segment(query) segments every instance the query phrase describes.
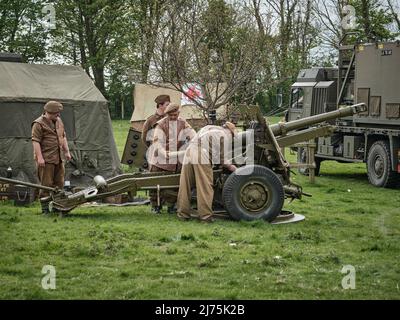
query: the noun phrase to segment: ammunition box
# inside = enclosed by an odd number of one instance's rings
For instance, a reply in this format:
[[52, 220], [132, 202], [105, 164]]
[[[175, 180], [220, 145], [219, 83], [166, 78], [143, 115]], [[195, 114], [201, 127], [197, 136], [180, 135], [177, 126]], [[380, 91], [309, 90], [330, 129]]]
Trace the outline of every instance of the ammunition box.
[[31, 203], [35, 200], [35, 190], [31, 188], [25, 186], [17, 185], [12, 185], [8, 183], [0, 183], [0, 201], [14, 201], [14, 205], [19, 206], [29, 205]]

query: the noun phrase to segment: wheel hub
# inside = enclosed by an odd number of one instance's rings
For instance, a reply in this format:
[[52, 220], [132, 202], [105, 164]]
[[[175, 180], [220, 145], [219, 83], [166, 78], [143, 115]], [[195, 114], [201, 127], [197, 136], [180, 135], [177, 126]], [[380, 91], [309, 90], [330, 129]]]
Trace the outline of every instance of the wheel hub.
[[251, 182], [242, 187], [241, 194], [241, 203], [243, 207], [249, 211], [253, 212], [257, 212], [263, 209], [268, 205], [270, 197], [269, 198], [268, 188], [264, 184], [257, 182]]
[[376, 174], [378, 177], [382, 177], [382, 176], [384, 172], [384, 162], [381, 156], [379, 155], [378, 154], [375, 158], [374, 165], [374, 170]]

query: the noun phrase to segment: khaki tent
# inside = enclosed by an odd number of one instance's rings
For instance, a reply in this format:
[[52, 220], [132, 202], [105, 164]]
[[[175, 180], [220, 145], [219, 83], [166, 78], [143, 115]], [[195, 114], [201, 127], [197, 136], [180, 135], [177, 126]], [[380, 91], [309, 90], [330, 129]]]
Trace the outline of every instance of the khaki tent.
[[11, 167], [13, 171], [13, 178], [31, 182], [37, 182], [35, 163], [33, 159], [33, 149], [31, 139], [31, 122], [42, 114], [44, 104], [49, 100], [59, 100], [64, 106], [61, 116], [64, 123], [71, 153], [73, 160], [66, 165], [66, 180], [71, 180], [71, 185], [82, 186], [90, 184], [93, 176], [100, 174], [107, 178], [120, 173], [120, 164], [112, 129], [108, 108], [108, 103], [87, 75], [80, 67], [53, 65], [38, 65], [8, 62], [0, 62], [0, 175], [5, 176], [7, 168]]
[[[158, 95], [167, 94], [171, 97], [171, 102], [181, 104], [182, 106], [180, 116], [186, 119], [194, 126], [200, 126], [205, 124], [205, 119], [203, 115], [202, 110], [195, 105], [182, 103], [185, 99], [182, 98], [182, 93], [172, 88], [165, 88], [166, 84], [162, 85], [165, 87], [158, 87], [146, 84], [136, 84], [134, 90], [134, 110], [131, 119], [131, 127], [141, 132], [145, 120], [150, 116], [156, 112], [156, 104], [154, 100]], [[222, 114], [226, 108], [222, 107], [217, 110], [217, 114]], [[221, 90], [225, 88], [225, 86], [221, 84]]]

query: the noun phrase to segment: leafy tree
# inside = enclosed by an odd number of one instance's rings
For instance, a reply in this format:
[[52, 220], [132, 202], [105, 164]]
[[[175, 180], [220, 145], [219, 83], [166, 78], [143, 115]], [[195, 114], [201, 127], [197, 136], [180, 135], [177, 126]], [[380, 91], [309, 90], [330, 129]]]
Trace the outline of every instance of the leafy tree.
[[53, 32], [54, 40], [52, 48], [54, 53], [58, 56], [61, 56], [69, 62], [75, 64], [80, 63], [89, 75], [93, 77], [96, 85], [103, 94], [107, 97], [106, 82], [107, 67], [124, 52], [128, 38], [134, 34], [133, 26], [129, 24], [129, 19], [125, 18], [129, 15], [129, 7], [125, 1], [99, 0], [53, 0], [60, 23], [56, 30]]
[[[265, 78], [268, 82], [267, 90], [263, 93], [268, 99], [270, 107], [278, 107], [280, 99], [275, 99], [278, 92], [283, 94], [283, 104], [287, 104], [289, 97], [289, 88], [295, 79], [300, 69], [309, 67], [311, 63], [310, 54], [311, 49], [316, 47], [320, 42], [317, 36], [318, 31], [314, 22], [315, 18], [313, 8], [314, 1], [308, 0], [268, 0], [264, 2], [259, 0], [251, 0], [248, 5], [249, 10], [253, 13], [257, 27], [263, 39], [264, 70], [269, 75]], [[265, 101], [265, 99], [258, 99], [258, 101]]]
[[155, 84], [160, 82], [169, 84], [179, 91], [184, 93], [186, 83], [195, 83], [201, 87], [204, 95], [203, 100], [195, 101], [205, 112], [215, 109], [240, 96], [241, 101], [257, 94], [258, 76], [262, 70], [261, 65], [260, 43], [258, 33], [246, 16], [233, 5], [221, 0], [199, 1], [191, 0], [169, 1], [165, 14], [162, 18], [154, 52], [150, 81]]
[[0, 3], [0, 51], [16, 53], [22, 54], [26, 61], [32, 62], [45, 60], [47, 56], [47, 43], [49, 31], [43, 21], [45, 14], [41, 13], [44, 6], [44, 1], [24, 0], [2, 0]]
[[393, 19], [394, 24], [397, 30], [397, 35], [399, 35], [400, 33], [400, 3], [397, 3], [397, 7], [395, 4], [393, 0], [385, 0], [387, 1], [387, 5], [389, 12], [391, 15]]
[[396, 36], [386, 27], [393, 22], [393, 17], [387, 8], [383, 7], [383, 2], [379, 0], [349, 0], [350, 5], [354, 6], [356, 13], [357, 22], [358, 24], [355, 30], [358, 34], [358, 39], [371, 42], [372, 41], [392, 40]]
[[143, 83], [147, 83], [149, 71], [156, 43], [157, 37], [160, 27], [160, 22], [161, 18], [165, 12], [165, 10], [168, 0], [131, 0], [129, 6], [131, 11], [130, 16], [132, 25], [134, 25], [137, 32], [137, 38], [130, 42], [130, 43], [135, 50], [135, 61], [137, 65], [137, 79]]

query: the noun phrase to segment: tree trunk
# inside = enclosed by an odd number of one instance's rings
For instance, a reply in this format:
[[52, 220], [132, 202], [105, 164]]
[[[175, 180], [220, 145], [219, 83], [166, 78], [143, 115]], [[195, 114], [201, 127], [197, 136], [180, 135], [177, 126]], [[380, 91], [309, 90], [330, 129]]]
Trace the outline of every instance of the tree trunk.
[[104, 67], [102, 66], [98, 66], [94, 65], [96, 66], [92, 66], [92, 69], [96, 86], [107, 99], [107, 95], [108, 96], [106, 91], [105, 88], [104, 71]]
[[159, 26], [159, 22], [161, 11], [161, 5], [159, 0], [154, 0], [150, 1], [146, 0], [141, 0], [140, 9], [141, 7], [141, 21], [140, 23], [142, 31], [141, 36], [142, 57], [141, 66], [141, 83], [147, 83], [149, 70], [151, 61], [155, 47], [156, 35], [158, 31]]
[[392, 4], [391, 0], [387, 0], [389, 8], [394, 20], [395, 21], [397, 25], [398, 31], [400, 31], [400, 13], [397, 13], [394, 8], [393, 3]]
[[[87, 46], [90, 58], [94, 60], [93, 64], [91, 66], [96, 86], [101, 92], [105, 96], [107, 96], [107, 93], [105, 89], [104, 72], [104, 58], [100, 57], [98, 48], [95, 41], [94, 29], [92, 19], [87, 12], [83, 12], [83, 17], [85, 25], [86, 41]], [[92, 2], [89, 0], [87, 3], [88, 5]]]
[[72, 47], [73, 52], [72, 53], [73, 64], [75, 67], [78, 63], [77, 54], [76, 46], [75, 37], [73, 32], [71, 32], [71, 37], [73, 48]]
[[79, 48], [81, 60], [81, 65], [82, 67], [88, 75], [90, 78], [90, 73], [89, 66], [88, 66], [84, 40], [83, 27], [84, 29], [84, 22], [81, 5], [79, 3], [78, 6], [79, 14], [78, 33]]
[[13, 26], [9, 40], [9, 44], [10, 44], [9, 50], [10, 52], [14, 52], [14, 43], [16, 35], [16, 34], [18, 30], [20, 19], [20, 11], [16, 7], [14, 11], [15, 15], [15, 19], [13, 25]]
[[255, 18], [257, 23], [258, 29], [262, 37], [264, 38], [266, 34], [263, 22], [262, 21], [260, 10], [260, 1], [254, 0], [253, 0], [254, 12]]
[[307, 35], [309, 35], [310, 22], [312, 6], [312, 2], [311, 0], [307, 0], [307, 3], [305, 16], [304, 25], [302, 37], [301, 48], [301, 66], [304, 67], [307, 65], [307, 57], [309, 49], [309, 45], [307, 42]]

